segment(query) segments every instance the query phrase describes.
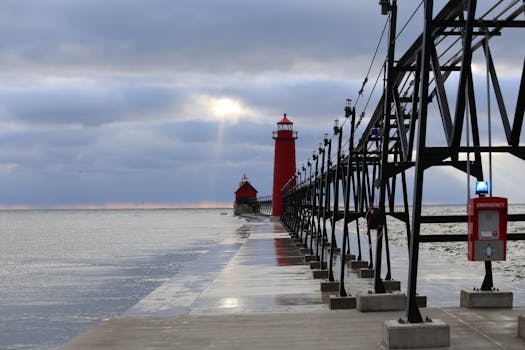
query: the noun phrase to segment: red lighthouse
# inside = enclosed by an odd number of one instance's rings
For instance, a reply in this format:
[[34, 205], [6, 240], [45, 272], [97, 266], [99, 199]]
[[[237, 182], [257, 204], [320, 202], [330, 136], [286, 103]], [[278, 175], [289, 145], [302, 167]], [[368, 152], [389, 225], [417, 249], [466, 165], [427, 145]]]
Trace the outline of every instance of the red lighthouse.
[[284, 113], [284, 117], [277, 123], [277, 131], [273, 131], [273, 139], [275, 139], [274, 170], [273, 192], [272, 201], [272, 217], [281, 217], [281, 189], [292, 176], [295, 175], [296, 170], [295, 149], [295, 139], [297, 139], [297, 132], [293, 130], [293, 122], [288, 119]]

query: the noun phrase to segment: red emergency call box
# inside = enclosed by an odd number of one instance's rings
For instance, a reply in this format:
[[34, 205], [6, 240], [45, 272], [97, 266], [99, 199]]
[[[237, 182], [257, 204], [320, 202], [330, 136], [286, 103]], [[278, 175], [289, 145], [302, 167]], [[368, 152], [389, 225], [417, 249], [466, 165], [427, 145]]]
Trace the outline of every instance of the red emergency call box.
[[468, 205], [468, 261], [501, 261], [506, 260], [507, 220], [508, 202], [507, 198], [495, 197], [479, 197], [470, 199]]

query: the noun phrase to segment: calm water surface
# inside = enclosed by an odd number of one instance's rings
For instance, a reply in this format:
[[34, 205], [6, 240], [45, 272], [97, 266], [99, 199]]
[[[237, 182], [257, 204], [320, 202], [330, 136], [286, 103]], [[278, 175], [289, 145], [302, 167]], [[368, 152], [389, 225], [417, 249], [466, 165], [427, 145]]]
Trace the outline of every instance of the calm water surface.
[[180, 270], [191, 266], [192, 261], [232, 233], [243, 221], [231, 215], [231, 209], [209, 210], [97, 210], [3, 211], [0, 215], [0, 349], [54, 349], [105, 317], [119, 315]]

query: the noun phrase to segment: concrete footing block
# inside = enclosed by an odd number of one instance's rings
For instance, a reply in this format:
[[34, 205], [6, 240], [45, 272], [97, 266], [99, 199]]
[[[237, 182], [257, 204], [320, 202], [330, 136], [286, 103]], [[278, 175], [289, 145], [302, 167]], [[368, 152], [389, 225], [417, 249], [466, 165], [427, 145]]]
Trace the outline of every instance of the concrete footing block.
[[319, 261], [311, 261], [310, 264], [310, 269], [314, 270], [317, 269], [326, 269], [327, 265], [326, 261], [321, 264], [321, 262]]
[[310, 248], [306, 248], [302, 247], [304, 248], [300, 248], [300, 253], [303, 254], [309, 254], [311, 253], [311, 249]]
[[384, 286], [387, 291], [400, 291], [401, 287], [401, 282], [396, 280], [383, 280], [382, 282]]
[[320, 287], [322, 292], [334, 292], [339, 291], [339, 287], [340, 283], [337, 281], [322, 281]]
[[368, 266], [368, 262], [364, 261], [360, 260], [362, 261], [357, 260], [353, 260], [351, 261], [350, 262], [350, 268], [353, 269], [358, 270], [362, 268], [367, 268]]
[[427, 307], [427, 297], [423, 295], [416, 295], [416, 305], [419, 307]]
[[513, 292], [491, 291], [479, 291], [461, 290], [460, 297], [460, 306], [467, 308], [513, 308]]
[[346, 255], [345, 256], [345, 262], [350, 263], [348, 262], [352, 261], [356, 259], [356, 256], [353, 254], [348, 254]]
[[406, 297], [405, 293], [395, 293], [375, 294], [371, 294], [360, 292], [356, 294], [356, 309], [361, 312], [389, 311], [400, 311], [405, 309], [406, 305]]
[[352, 296], [346, 296], [342, 297], [338, 296], [330, 296], [329, 303], [329, 309], [331, 310], [344, 309], [355, 309], [356, 307], [356, 298]]
[[366, 268], [362, 268], [359, 270], [359, 274], [358, 274], [360, 278], [374, 278], [375, 274], [375, 270], [373, 269]]
[[304, 257], [304, 261], [305, 263], [309, 263], [313, 261], [318, 261], [319, 259], [319, 257], [314, 255], [305, 255]]
[[518, 336], [525, 339], [525, 315], [520, 315], [518, 318]]
[[299, 256], [291, 256], [286, 258], [286, 263], [284, 264], [291, 265], [304, 265], [304, 262], [303, 257]]
[[339, 248], [329, 248], [328, 251], [330, 254], [333, 249], [334, 256], [335, 255], [340, 255], [341, 251], [341, 249]]
[[383, 340], [388, 349], [423, 348], [450, 347], [450, 328], [448, 324], [439, 319], [435, 319], [430, 322], [416, 323], [401, 323], [397, 320], [391, 320], [385, 321], [383, 329]]
[[320, 270], [312, 270], [314, 280], [315, 279], [324, 279], [328, 278], [328, 270], [324, 270], [318, 269]]

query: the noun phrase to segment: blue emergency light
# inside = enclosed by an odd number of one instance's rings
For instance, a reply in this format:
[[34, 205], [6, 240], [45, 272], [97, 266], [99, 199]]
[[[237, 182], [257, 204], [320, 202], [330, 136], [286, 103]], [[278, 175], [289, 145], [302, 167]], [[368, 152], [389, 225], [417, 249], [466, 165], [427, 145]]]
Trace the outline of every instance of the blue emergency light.
[[487, 194], [489, 193], [490, 183], [487, 181], [477, 181], [476, 184], [476, 189], [475, 193], [479, 195], [482, 194]]

